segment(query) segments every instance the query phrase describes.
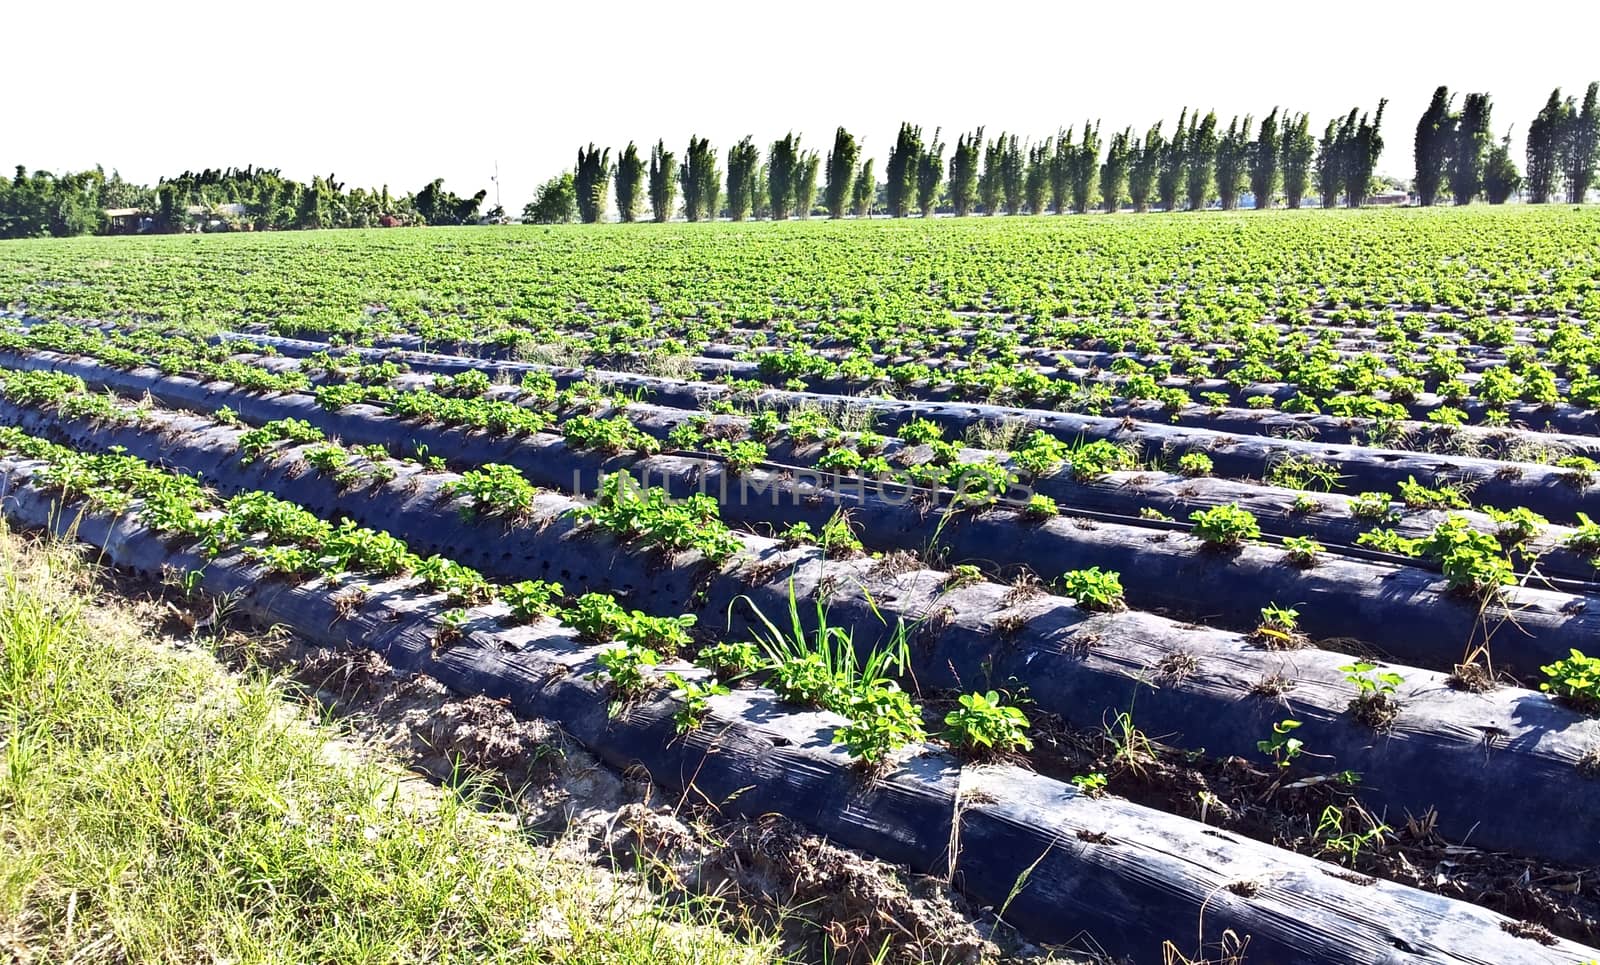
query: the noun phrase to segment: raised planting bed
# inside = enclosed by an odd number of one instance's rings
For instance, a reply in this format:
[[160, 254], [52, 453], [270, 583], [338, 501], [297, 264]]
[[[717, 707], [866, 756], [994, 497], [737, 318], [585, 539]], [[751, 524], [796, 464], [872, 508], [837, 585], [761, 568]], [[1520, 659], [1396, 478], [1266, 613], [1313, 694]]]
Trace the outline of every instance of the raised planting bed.
[[775, 541], [745, 536], [727, 563], [712, 567], [699, 553], [665, 554], [646, 544], [619, 541], [572, 515], [584, 504], [554, 493], [539, 493], [511, 520], [471, 512], [471, 501], [450, 492], [461, 477], [403, 466], [342, 480], [311, 468], [308, 445], [275, 450], [242, 465], [238, 448], [243, 431], [192, 417], [151, 414], [139, 425], [41, 420], [88, 449], [124, 444], [135, 453], [199, 475], [225, 493], [268, 490], [330, 518], [341, 516], [395, 534], [419, 552], [443, 553], [498, 579], [557, 579], [571, 591], [610, 591], [647, 612], [671, 615], [690, 608], [708, 633], [748, 639], [757, 609], [783, 624], [791, 598], [802, 600], [800, 620], [815, 627], [812, 599], [825, 599], [829, 624], [850, 630], [858, 647], [868, 648], [908, 626], [912, 676], [926, 689], [1023, 688], [1038, 709], [1082, 728], [1129, 710], [1141, 728], [1172, 744], [1222, 755], [1255, 756], [1276, 721], [1302, 720], [1299, 736], [1334, 769], [1361, 772], [1360, 796], [1373, 810], [1395, 817], [1437, 809], [1439, 830], [1484, 846], [1585, 864], [1600, 858], [1600, 782], [1584, 776], [1600, 734], [1596, 722], [1541, 695], [1506, 687], [1479, 694], [1453, 690], [1444, 674], [1405, 667], [1383, 668], [1402, 677], [1392, 696], [1396, 714], [1376, 727], [1350, 707], [1358, 692], [1348, 655], [1316, 650], [1274, 650], [1239, 635], [1193, 627], [1142, 613], [1090, 613], [1059, 597], [986, 583], [959, 585], [947, 574], [879, 560], [825, 560], [814, 549], [784, 549]]
[[[1557, 522], [1572, 522], [1580, 511], [1600, 511], [1594, 483], [1580, 471], [1529, 463], [1510, 464], [1490, 459], [1259, 437], [1243, 437], [1207, 429], [995, 405], [874, 399], [770, 389], [748, 398], [756, 406], [781, 408], [810, 405], [870, 414], [885, 428], [895, 428], [914, 418], [929, 419], [957, 436], [974, 426], [1014, 422], [1045, 431], [1064, 441], [1103, 439], [1135, 446], [1145, 460], [1197, 451], [1210, 455], [1220, 476], [1262, 478], [1279, 462], [1290, 457], [1333, 463], [1351, 491], [1391, 489], [1410, 478], [1431, 484], [1439, 481], [1470, 485], [1478, 501], [1504, 507], [1524, 506]], [[635, 375], [416, 353], [356, 349], [364, 359], [400, 361], [418, 371], [449, 375], [474, 370], [513, 381], [530, 372], [546, 372], [563, 385], [585, 379], [666, 405], [701, 410], [711, 401], [736, 395], [728, 386]], [[328, 350], [328, 344], [254, 335], [250, 338], [288, 356], [304, 356]]]
[[[574, 450], [559, 436], [497, 437], [434, 425], [416, 426], [358, 405], [330, 413], [305, 394], [249, 394], [216, 384], [136, 372], [126, 374], [131, 390], [207, 412], [226, 405], [253, 423], [295, 417], [351, 444], [381, 444], [397, 452], [419, 446], [458, 465], [509, 464], [537, 486], [578, 495], [593, 495], [607, 475], [624, 472], [681, 498], [699, 492], [713, 495], [726, 522], [776, 531], [801, 522], [817, 533], [840, 507], [854, 512], [863, 537], [874, 548], [921, 551], [940, 546], [953, 564], [975, 560], [1015, 572], [1020, 566], [1051, 580], [1068, 571], [1098, 567], [1119, 572], [1132, 604], [1184, 619], [1245, 631], [1257, 626], [1263, 606], [1280, 605], [1298, 608], [1304, 631], [1318, 638], [1338, 638], [1413, 665], [1449, 669], [1483, 646], [1503, 668], [1526, 675], [1566, 654], [1572, 642], [1600, 632], [1600, 609], [1585, 596], [1521, 587], [1503, 588], [1487, 603], [1481, 595], [1451, 590], [1443, 578], [1427, 570], [1318, 555], [1318, 565], [1301, 569], [1281, 549], [1247, 546], [1218, 551], [1197, 538], [1147, 526], [1056, 518], [1032, 522], [1015, 512], [934, 511], [903, 487], [818, 487], [760, 468], [733, 475], [720, 463], [670, 456], [640, 458]], [[161, 448], [142, 452], [144, 429], [129, 427], [115, 441], [144, 456], [162, 458]], [[100, 429], [80, 418], [75, 443], [99, 438]]]
[[1041, 940], [1088, 940], [1109, 955], [1143, 960], [1161, 957], [1165, 942], [1198, 955], [1230, 929], [1264, 960], [1291, 962], [1546, 963], [1579, 961], [1598, 953], [1569, 942], [1518, 937], [1516, 923], [1473, 906], [1395, 885], [1335, 874], [1325, 865], [1114, 799], [1091, 799], [1059, 783], [1010, 767], [964, 767], [950, 757], [922, 748], [870, 781], [825, 739], [838, 722], [823, 714], [790, 714], [759, 690], [714, 698], [702, 726], [681, 738], [676, 732], [670, 698], [645, 699], [611, 714], [603, 686], [586, 678], [599, 651], [549, 623], [506, 629], [494, 609], [474, 609], [456, 641], [441, 649], [439, 597], [420, 595], [406, 582], [376, 581], [358, 606], [339, 601], [325, 582], [295, 584], [275, 579], [236, 556], [204, 560], [145, 528], [138, 520], [66, 508], [29, 480], [38, 463], [10, 458], [0, 461], [4, 513], [13, 524], [68, 533], [104, 550], [112, 563], [155, 577], [174, 571], [197, 573], [197, 589], [234, 599], [237, 610], [265, 624], [288, 626], [315, 644], [372, 648], [397, 668], [428, 673], [459, 692], [506, 699], [520, 713], [552, 719], [614, 767], [644, 766], [654, 779], [746, 816], [780, 812], [842, 843], [949, 878], [980, 900], [992, 902], [1024, 932]]
[[[1477, 595], [1455, 592], [1429, 571], [1322, 555], [1316, 568], [1295, 568], [1282, 550], [1243, 546], [1220, 553], [1196, 538], [1147, 527], [1057, 519], [1031, 523], [1013, 512], [932, 512], [907, 491], [892, 493], [858, 485], [841, 492], [792, 483], [779, 472], [756, 469], [735, 476], [717, 462], [662, 456], [639, 458], [576, 450], [554, 435], [494, 437], [438, 426], [414, 426], [359, 405], [328, 412], [306, 394], [257, 395], [162, 375], [139, 382], [142, 373], [130, 373], [134, 390], [209, 412], [225, 404], [253, 422], [295, 417], [349, 443], [423, 449], [469, 467], [494, 461], [516, 467], [536, 486], [591, 496], [606, 476], [625, 471], [682, 499], [699, 492], [715, 496], [726, 522], [777, 529], [802, 521], [818, 532], [840, 507], [854, 511], [870, 546], [915, 551], [942, 545], [952, 561], [981, 560], [1012, 570], [1024, 566], [1050, 580], [1068, 571], [1099, 567], [1120, 572], [1133, 605], [1244, 632], [1257, 625], [1262, 608], [1277, 605], [1300, 608], [1303, 630], [1321, 639], [1339, 637], [1412, 664], [1447, 669], [1485, 646], [1503, 667], [1526, 674], [1565, 655], [1572, 642], [1600, 630], [1600, 610], [1578, 595], [1506, 586], [1490, 604]], [[139, 446], [139, 437], [118, 438], [118, 445]]]

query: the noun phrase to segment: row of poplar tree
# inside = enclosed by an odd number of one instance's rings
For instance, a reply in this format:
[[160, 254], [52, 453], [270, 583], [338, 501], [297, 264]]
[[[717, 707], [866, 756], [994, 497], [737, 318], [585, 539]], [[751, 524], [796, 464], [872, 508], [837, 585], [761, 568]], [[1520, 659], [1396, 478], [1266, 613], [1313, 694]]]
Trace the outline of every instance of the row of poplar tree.
[[[750, 136], [727, 150], [725, 171], [708, 140], [692, 136], [682, 161], [659, 140], [646, 157], [632, 142], [612, 160], [610, 149], [581, 148], [575, 169], [547, 182], [524, 212], [525, 221], [601, 221], [611, 191], [620, 220], [670, 220], [680, 209], [688, 220], [809, 217], [820, 206], [832, 219], [881, 211], [898, 218], [943, 208], [955, 215], [1104, 210], [1201, 209], [1214, 203], [1232, 210], [1247, 189], [1257, 208], [1271, 207], [1276, 198], [1297, 209], [1309, 195], [1324, 207], [1361, 206], [1374, 186], [1373, 171], [1384, 145], [1381, 130], [1386, 101], [1369, 114], [1354, 108], [1313, 135], [1308, 115], [1273, 109], [1258, 126], [1251, 116], [1234, 117], [1224, 130], [1215, 113], [1183, 112], [1169, 137], [1159, 122], [1138, 137], [1130, 127], [1104, 137], [1094, 122], [1031, 143], [1009, 133], [986, 139], [983, 127], [958, 136], [953, 146], [912, 124], [902, 124], [885, 166], [881, 188], [871, 158], [863, 158], [858, 140], [841, 126], [825, 159], [791, 133], [770, 145], [765, 162]], [[1529, 128], [1526, 180], [1510, 156], [1510, 135], [1491, 144], [1489, 94], [1469, 94], [1458, 111], [1448, 88], [1440, 87], [1417, 127], [1415, 192], [1425, 206], [1447, 195], [1460, 205], [1480, 197], [1501, 204], [1525, 186], [1530, 202], [1545, 203], [1562, 190], [1574, 203], [1587, 195], [1600, 146], [1595, 84], [1580, 105], [1556, 90]]]
[[841, 126], [825, 159], [791, 133], [770, 145], [765, 164], [749, 136], [727, 151], [725, 177], [708, 139], [692, 137], [682, 162], [659, 140], [646, 159], [632, 142], [612, 162], [609, 149], [581, 148], [575, 169], [547, 182], [524, 212], [526, 220], [543, 223], [572, 220], [599, 221], [611, 187], [621, 221], [640, 220], [646, 209], [656, 222], [673, 218], [681, 194], [683, 215], [690, 221], [712, 220], [724, 212], [729, 219], [810, 217], [820, 200], [829, 217], [863, 216], [880, 207], [892, 216], [929, 215], [943, 202], [953, 214], [1087, 211], [1101, 205], [1115, 211], [1126, 197], [1136, 210], [1202, 208], [1214, 200], [1231, 210], [1247, 188], [1261, 207], [1281, 189], [1289, 207], [1299, 207], [1314, 182], [1323, 207], [1363, 204], [1383, 145], [1380, 130], [1385, 104], [1370, 116], [1356, 110], [1327, 124], [1319, 141], [1311, 134], [1308, 115], [1273, 110], [1256, 130], [1252, 117], [1234, 118], [1224, 130], [1215, 113], [1182, 112], [1170, 138], [1159, 122], [1137, 137], [1130, 128], [1103, 138], [1097, 122], [1032, 143], [1010, 133], [986, 140], [983, 128], [959, 135], [951, 147], [937, 130], [927, 139], [919, 126], [903, 123], [886, 160], [881, 196], [872, 158], [862, 158], [858, 140]]

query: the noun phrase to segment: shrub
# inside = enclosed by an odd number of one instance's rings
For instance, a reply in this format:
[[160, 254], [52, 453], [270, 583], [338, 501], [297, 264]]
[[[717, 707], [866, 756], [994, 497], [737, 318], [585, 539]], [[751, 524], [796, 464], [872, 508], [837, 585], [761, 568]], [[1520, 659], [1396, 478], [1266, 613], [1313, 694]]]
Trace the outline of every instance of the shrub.
[[1427, 537], [1414, 543], [1418, 552], [1438, 560], [1450, 588], [1482, 593], [1516, 582], [1514, 572], [1499, 543], [1494, 537], [1474, 529], [1468, 520], [1452, 514]]
[[687, 630], [695, 624], [697, 618], [691, 614], [676, 616], [652, 616], [633, 610], [616, 633], [616, 639], [624, 643], [672, 656], [677, 654], [692, 642]]
[[740, 677], [756, 671], [762, 663], [760, 649], [752, 641], [720, 642], [702, 647], [696, 657], [696, 663], [710, 670], [720, 677]]
[[510, 584], [501, 588], [500, 599], [510, 607], [512, 618], [520, 622], [531, 622], [540, 617], [556, 615], [559, 610], [558, 602], [564, 594], [562, 584], [540, 580], [530, 580]]
[[489, 463], [480, 469], [467, 471], [457, 480], [443, 486], [444, 491], [452, 495], [462, 495], [472, 499], [471, 512], [488, 515], [497, 515], [513, 519], [525, 518], [530, 512], [539, 490], [526, 480], [516, 468], [505, 464]]
[[1055, 500], [1045, 495], [1036, 493], [1030, 496], [1023, 510], [1024, 517], [1035, 520], [1041, 520], [1058, 515], [1059, 507]]
[[289, 418], [269, 422], [257, 428], [246, 431], [239, 436], [238, 445], [242, 463], [248, 464], [280, 442], [291, 442], [297, 444], [304, 444], [325, 441], [323, 431], [303, 420]]
[[995, 691], [965, 694], [959, 698], [959, 707], [947, 713], [944, 719], [946, 727], [945, 738], [958, 748], [969, 754], [982, 755], [996, 752], [1032, 750], [1033, 743], [1025, 732], [1030, 725], [1024, 712], [1017, 707], [1004, 705]]
[[1192, 532], [1213, 548], [1231, 548], [1259, 538], [1261, 533], [1257, 520], [1249, 511], [1241, 509], [1237, 504], [1228, 504], [1193, 512], [1190, 517], [1194, 524]]
[[1565, 542], [1567, 548], [1586, 556], [1600, 556], [1600, 523], [1593, 522], [1586, 513], [1578, 512], [1577, 517], [1579, 524]]
[[1189, 452], [1180, 457], [1178, 462], [1179, 472], [1183, 475], [1191, 477], [1200, 477], [1209, 476], [1214, 468], [1214, 462], [1208, 455], [1198, 452]]
[[1024, 471], [1036, 476], [1048, 474], [1061, 466], [1067, 460], [1070, 450], [1069, 446], [1053, 436], [1041, 430], [1035, 430], [1022, 447], [1013, 452], [1012, 457], [1016, 465]]
[[897, 436], [905, 442], [914, 445], [929, 443], [943, 439], [944, 431], [938, 424], [924, 418], [913, 418], [900, 428]]
[[1496, 523], [1496, 536], [1504, 544], [1510, 546], [1518, 546], [1537, 536], [1548, 523], [1547, 519], [1525, 507], [1520, 506], [1508, 511], [1486, 506], [1483, 511]]
[[586, 593], [578, 598], [573, 605], [561, 614], [561, 619], [579, 633], [582, 638], [598, 642], [606, 642], [615, 638], [618, 633], [628, 625], [628, 614], [610, 595], [602, 593]]
[[850, 722], [835, 732], [833, 742], [844, 746], [854, 759], [869, 766], [876, 766], [897, 748], [926, 739], [920, 711], [907, 694], [891, 681], [875, 681], [856, 690], [851, 696], [845, 709]]
[[1128, 450], [1106, 440], [1097, 440], [1075, 448], [1070, 455], [1072, 474], [1079, 482], [1097, 478], [1113, 471], [1130, 468], [1134, 465], [1133, 457]]
[[1123, 590], [1118, 572], [1102, 571], [1098, 566], [1086, 569], [1070, 571], [1063, 575], [1062, 580], [1065, 594], [1073, 599], [1079, 608], [1090, 611], [1107, 612], [1123, 609], [1125, 605]]
[[649, 689], [650, 681], [645, 669], [658, 665], [660, 661], [659, 655], [650, 649], [629, 645], [607, 648], [598, 655], [599, 670], [589, 676], [591, 680], [602, 676], [607, 679], [613, 692], [620, 698], [626, 700], [642, 695]]
[[1540, 668], [1548, 679], [1540, 684], [1540, 690], [1567, 701], [1576, 707], [1588, 713], [1600, 712], [1600, 658], [1590, 657], [1573, 647], [1568, 657]]
[[1435, 489], [1417, 483], [1413, 477], [1408, 477], [1408, 481], [1398, 484], [1401, 500], [1408, 508], [1433, 509], [1468, 509], [1470, 504], [1457, 487], [1447, 484]]

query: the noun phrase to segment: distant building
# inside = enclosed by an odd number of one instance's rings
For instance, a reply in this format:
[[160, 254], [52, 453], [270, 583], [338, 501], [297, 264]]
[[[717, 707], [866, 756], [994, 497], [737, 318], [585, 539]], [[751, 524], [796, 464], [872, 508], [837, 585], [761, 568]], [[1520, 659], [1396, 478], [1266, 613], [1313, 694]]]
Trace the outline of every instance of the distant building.
[[[108, 222], [109, 233], [116, 234], [140, 233], [154, 230], [156, 225], [155, 213], [136, 208], [116, 208], [102, 211]], [[247, 206], [242, 203], [226, 203], [213, 206], [190, 205], [185, 209], [197, 226], [202, 228], [220, 226], [228, 218], [244, 218], [247, 213]]]
[[1411, 202], [1411, 196], [1408, 192], [1401, 190], [1389, 190], [1369, 196], [1366, 200], [1366, 205], [1405, 205]]

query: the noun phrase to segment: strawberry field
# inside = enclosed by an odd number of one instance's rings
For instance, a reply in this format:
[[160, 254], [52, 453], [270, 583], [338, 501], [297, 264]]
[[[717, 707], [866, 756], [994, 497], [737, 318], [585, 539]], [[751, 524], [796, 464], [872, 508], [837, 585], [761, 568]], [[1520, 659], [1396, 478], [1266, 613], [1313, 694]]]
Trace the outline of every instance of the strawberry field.
[[74, 532], [118, 566], [236, 601], [242, 615], [330, 646], [357, 648], [559, 724], [598, 757], [719, 812], [786, 815], [848, 847], [939, 877], [1032, 940], [1131, 961], [1581, 962], [1600, 951], [1600, 517], [1600, 210], [1514, 208], [852, 223], [633, 225], [77, 239], [0, 245], [0, 486], [12, 525]]

